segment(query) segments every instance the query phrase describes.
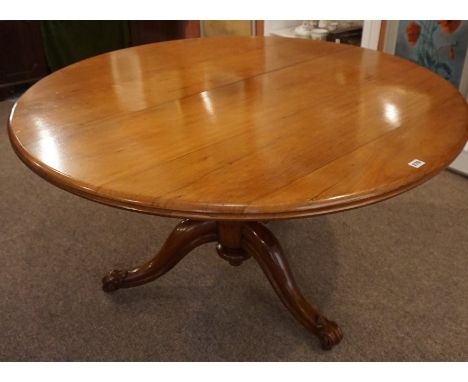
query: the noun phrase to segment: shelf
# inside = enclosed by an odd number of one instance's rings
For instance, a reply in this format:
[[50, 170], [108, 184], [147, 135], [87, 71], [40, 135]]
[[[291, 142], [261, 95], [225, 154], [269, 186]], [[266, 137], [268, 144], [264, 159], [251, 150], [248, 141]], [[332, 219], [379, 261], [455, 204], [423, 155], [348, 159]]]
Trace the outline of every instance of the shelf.
[[270, 32], [271, 35], [274, 36], [292, 38], [302, 38], [307, 39], [307, 37], [302, 37], [298, 36], [294, 33], [294, 29], [298, 26], [292, 26], [294, 27], [290, 27], [276, 30]]

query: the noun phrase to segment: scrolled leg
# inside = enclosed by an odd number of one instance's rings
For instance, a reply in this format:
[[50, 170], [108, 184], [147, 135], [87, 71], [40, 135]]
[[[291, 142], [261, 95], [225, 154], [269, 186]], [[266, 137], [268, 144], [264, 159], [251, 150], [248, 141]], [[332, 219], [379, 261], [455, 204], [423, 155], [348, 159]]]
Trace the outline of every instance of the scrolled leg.
[[232, 265], [239, 265], [251, 256], [258, 262], [280, 299], [299, 322], [319, 338], [322, 348], [328, 350], [339, 343], [343, 337], [341, 330], [335, 322], [329, 320], [313, 308], [302, 295], [296, 284], [280, 245], [275, 237], [261, 222], [230, 222], [199, 221], [183, 220], [172, 232], [158, 253], [151, 261], [131, 270], [114, 270], [103, 278], [103, 291], [111, 292], [121, 288], [130, 288], [150, 282], [163, 275], [176, 265], [183, 257], [196, 247], [207, 242], [216, 241], [218, 254]]
[[343, 339], [343, 334], [341, 330], [335, 322], [327, 319], [323, 316], [319, 315], [316, 322], [316, 330], [317, 330], [316, 334], [320, 341], [321, 345], [324, 350], [329, 350], [335, 345], [339, 343]]
[[128, 274], [128, 271], [122, 270], [113, 270], [103, 278], [102, 283], [103, 281], [103, 285], [102, 287], [105, 292], [112, 292], [120, 288], [120, 287], [124, 281]]
[[208, 242], [216, 241], [217, 234], [215, 222], [205, 221], [182, 220], [172, 232], [156, 256], [151, 260], [143, 265], [128, 271], [124, 270], [115, 270], [111, 272], [102, 279], [104, 292], [111, 292], [121, 288], [129, 288], [144, 284], [154, 280], [167, 272], [172, 268], [187, 254], [196, 247]]
[[322, 348], [328, 350], [339, 343], [343, 336], [342, 332], [335, 322], [330, 321], [312, 307], [303, 296], [298, 288], [284, 256], [280, 245], [274, 235], [261, 223], [253, 222], [244, 224], [242, 235], [242, 247], [256, 259], [279, 297], [283, 303], [300, 323], [319, 338]]

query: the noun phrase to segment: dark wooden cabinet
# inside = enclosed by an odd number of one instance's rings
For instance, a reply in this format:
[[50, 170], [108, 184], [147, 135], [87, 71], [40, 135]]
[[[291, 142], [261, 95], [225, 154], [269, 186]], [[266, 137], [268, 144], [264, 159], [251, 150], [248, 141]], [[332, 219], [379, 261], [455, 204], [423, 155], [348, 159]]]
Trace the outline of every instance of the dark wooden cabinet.
[[150, 43], [170, 40], [181, 39], [187, 37], [186, 32], [186, 27], [187, 21], [167, 20], [153, 20], [151, 21], [129, 21], [129, 41], [131, 46], [133, 46]]
[[0, 21], [0, 99], [6, 98], [19, 85], [30, 83], [36, 81], [48, 73], [48, 68], [43, 47], [40, 26], [40, 21]]
[[[22, 88], [31, 84], [45, 76], [50, 72], [47, 62], [41, 32], [41, 21], [0, 21], [0, 101], [12, 95]], [[200, 32], [199, 21], [165, 20], [154, 20], [150, 21], [129, 21], [128, 28], [130, 46], [169, 40], [193, 37], [199, 37]]]
[[350, 27], [342, 28], [334, 31], [330, 31], [327, 37], [327, 41], [336, 42], [337, 39], [341, 43], [359, 46], [361, 45], [362, 35], [362, 30], [363, 30], [362, 26], [354, 26]]

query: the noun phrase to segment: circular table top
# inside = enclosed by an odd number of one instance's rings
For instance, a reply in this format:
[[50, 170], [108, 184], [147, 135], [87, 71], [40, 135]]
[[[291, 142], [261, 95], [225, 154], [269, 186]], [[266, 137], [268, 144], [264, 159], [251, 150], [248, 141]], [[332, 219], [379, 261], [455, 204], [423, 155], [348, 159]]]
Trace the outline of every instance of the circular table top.
[[[437, 75], [408, 61], [373, 51], [344, 45], [295, 39], [233, 37], [183, 40], [146, 45], [113, 52], [82, 61], [54, 73], [35, 84], [17, 102], [10, 117], [9, 132], [13, 147], [24, 162], [43, 177], [64, 189], [103, 203], [153, 214], [204, 219], [240, 219], [249, 220], [278, 219], [322, 214], [368, 204], [400, 193], [428, 179], [449, 164], [461, 150], [467, 139], [468, 113], [465, 101], [455, 88]], [[415, 159], [425, 163], [417, 169], [407, 164]]]

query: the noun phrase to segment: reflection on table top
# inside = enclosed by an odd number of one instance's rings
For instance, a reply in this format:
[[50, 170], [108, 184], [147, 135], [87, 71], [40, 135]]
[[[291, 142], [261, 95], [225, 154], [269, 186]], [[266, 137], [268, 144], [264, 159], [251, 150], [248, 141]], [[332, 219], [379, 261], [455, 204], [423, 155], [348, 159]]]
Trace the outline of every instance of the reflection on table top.
[[[47, 77], [28, 90], [17, 103], [11, 115], [9, 130], [13, 145], [23, 161], [45, 178], [70, 191], [104, 203], [155, 214], [220, 219], [276, 219], [320, 214], [372, 203], [403, 191], [427, 179], [449, 164], [461, 149], [467, 137], [468, 113], [464, 100], [450, 84], [427, 70], [401, 59], [361, 48], [307, 40], [238, 37], [183, 40], [141, 46], [101, 55], [67, 67]], [[415, 158], [426, 163], [416, 169], [407, 164]]]

